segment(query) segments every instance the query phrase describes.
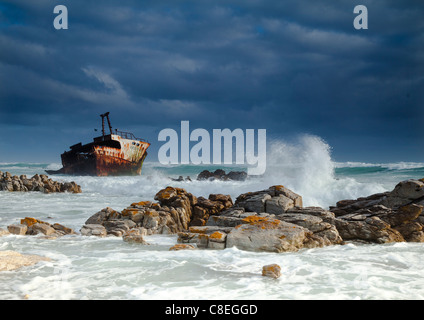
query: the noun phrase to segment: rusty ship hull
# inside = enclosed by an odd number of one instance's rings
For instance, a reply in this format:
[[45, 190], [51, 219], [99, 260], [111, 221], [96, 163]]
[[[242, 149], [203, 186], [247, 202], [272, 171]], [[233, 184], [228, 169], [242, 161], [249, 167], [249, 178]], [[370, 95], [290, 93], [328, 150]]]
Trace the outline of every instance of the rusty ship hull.
[[131, 133], [116, 131], [113, 134], [107, 112], [102, 118], [107, 117], [111, 134], [105, 135], [103, 124], [103, 135], [93, 139], [93, 142], [83, 145], [80, 143], [71, 146], [69, 151], [65, 151], [61, 156], [63, 168], [59, 170], [45, 170], [49, 174], [85, 175], [96, 176], [119, 176], [140, 175], [143, 163], [147, 155], [147, 150], [150, 145], [150, 143], [142, 139], [137, 138]]
[[125, 139], [118, 135], [108, 135], [95, 138], [93, 142], [85, 145], [78, 144], [71, 147], [70, 151], [64, 152], [61, 156], [63, 168], [57, 171], [49, 170], [46, 172], [50, 174], [85, 175], [100, 176], [141, 175], [142, 166], [147, 154], [147, 149], [150, 145], [149, 143], [141, 140]]

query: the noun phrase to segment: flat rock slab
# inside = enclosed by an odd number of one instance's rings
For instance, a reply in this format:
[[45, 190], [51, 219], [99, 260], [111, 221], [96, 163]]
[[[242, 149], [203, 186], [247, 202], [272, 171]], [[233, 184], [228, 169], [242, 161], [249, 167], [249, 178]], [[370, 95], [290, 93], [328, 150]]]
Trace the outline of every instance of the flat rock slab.
[[35, 264], [41, 261], [50, 261], [50, 258], [43, 257], [36, 255], [24, 255], [14, 251], [0, 251], [0, 271], [10, 271], [18, 269], [25, 266], [30, 266]]
[[297, 225], [275, 219], [254, 216], [246, 218], [247, 220], [251, 220], [249, 224], [243, 224], [236, 227], [227, 235], [226, 247], [236, 247], [242, 250], [253, 251], [280, 252], [285, 252], [296, 251], [305, 247], [305, 243], [309, 241], [309, 237], [312, 233], [307, 229]]

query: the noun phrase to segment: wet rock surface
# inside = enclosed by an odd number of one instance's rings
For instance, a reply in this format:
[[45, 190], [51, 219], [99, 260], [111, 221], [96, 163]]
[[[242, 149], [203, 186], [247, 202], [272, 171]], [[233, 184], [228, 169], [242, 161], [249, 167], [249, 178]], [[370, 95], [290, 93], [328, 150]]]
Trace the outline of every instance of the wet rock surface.
[[424, 242], [424, 217], [423, 213], [424, 195], [424, 182], [421, 180], [407, 180], [398, 183], [392, 191], [355, 199], [338, 201], [336, 206], [329, 208], [336, 215], [335, 224], [341, 236], [346, 240], [360, 240], [378, 243], [403, 242]]
[[[303, 207], [302, 196], [281, 185], [273, 186], [263, 190], [245, 193], [238, 196], [234, 202], [228, 194], [210, 194], [208, 198], [195, 196], [184, 189], [169, 186], [159, 191], [155, 196], [153, 201], [142, 201], [134, 203], [120, 212], [107, 207], [89, 217], [80, 230], [81, 236], [96, 236], [100, 237], [113, 236], [120, 237], [128, 243], [146, 245], [145, 236], [156, 234], [178, 234], [178, 245], [173, 250], [189, 249], [193, 247], [208, 249], [223, 249], [233, 247], [248, 251], [287, 252], [308, 248], [313, 248], [343, 244], [347, 241], [356, 241], [372, 243], [409, 242], [424, 242], [424, 217], [423, 213], [424, 197], [424, 180], [407, 180], [399, 183], [392, 191], [355, 199], [341, 200], [328, 210], [320, 207]], [[73, 230], [57, 223], [52, 224], [33, 218], [26, 217], [20, 223], [11, 225], [1, 234], [30, 235], [41, 234], [50, 238], [76, 233]]]
[[218, 180], [229, 181], [227, 180], [243, 181], [247, 179], [247, 173], [243, 171], [231, 171], [227, 174], [224, 170], [220, 169], [218, 169], [213, 172], [206, 170], [203, 171], [197, 176], [197, 180]]
[[46, 175], [43, 174], [39, 175], [37, 174], [30, 178], [25, 175], [21, 175], [19, 176], [13, 175], [9, 172], [4, 172], [4, 173], [0, 171], [0, 191], [20, 192], [24, 192], [35, 191], [46, 193], [64, 192], [77, 193], [81, 193], [81, 187], [74, 182], [63, 182], [54, 181]]
[[74, 230], [63, 225], [58, 223], [51, 224], [47, 222], [35, 218], [29, 217], [20, 220], [20, 224], [12, 224], [7, 227], [10, 234], [21, 235], [43, 235], [50, 239], [54, 239], [61, 236], [75, 234]]

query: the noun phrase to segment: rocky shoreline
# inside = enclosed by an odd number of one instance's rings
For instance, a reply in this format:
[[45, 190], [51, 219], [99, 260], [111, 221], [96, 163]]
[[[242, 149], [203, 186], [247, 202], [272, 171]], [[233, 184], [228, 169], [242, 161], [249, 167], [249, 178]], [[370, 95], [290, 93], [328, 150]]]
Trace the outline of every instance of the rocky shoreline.
[[43, 174], [39, 175], [37, 174], [30, 178], [25, 175], [21, 175], [19, 176], [13, 175], [9, 172], [4, 172], [4, 173], [0, 171], [0, 191], [21, 192], [37, 191], [45, 193], [64, 192], [81, 193], [81, 187], [74, 182], [66, 182], [62, 183], [57, 181], [54, 181], [46, 175]]
[[246, 172], [242, 171], [231, 171], [228, 173], [221, 169], [218, 169], [213, 172], [208, 170], [204, 170], [198, 174], [197, 179], [198, 180], [208, 180], [212, 181], [214, 180], [229, 181], [233, 180], [234, 181], [242, 181], [246, 180], [248, 176]]
[[[320, 207], [303, 207], [302, 197], [284, 186], [279, 185], [263, 190], [241, 194], [233, 201], [229, 195], [219, 194], [210, 194], [208, 198], [197, 197], [183, 189], [169, 186], [159, 191], [154, 198], [157, 202], [149, 201], [136, 202], [120, 212], [107, 207], [89, 217], [79, 231], [81, 236], [95, 236], [102, 237], [111, 236], [120, 237], [127, 242], [147, 244], [143, 236], [155, 234], [178, 234], [177, 244], [171, 250], [194, 249], [221, 249], [236, 247], [242, 250], [272, 252], [290, 252], [305, 248], [314, 248], [332, 245], [342, 245], [348, 241], [359, 241], [365, 243], [424, 242], [424, 216], [423, 212], [424, 198], [424, 180], [407, 180], [399, 183], [392, 191], [350, 200], [342, 200], [328, 210]], [[49, 238], [55, 238], [65, 235], [79, 233], [58, 223], [52, 225], [34, 218], [26, 217], [18, 224], [8, 226], [8, 230], [0, 233], [7, 234], [32, 235], [41, 234]]]

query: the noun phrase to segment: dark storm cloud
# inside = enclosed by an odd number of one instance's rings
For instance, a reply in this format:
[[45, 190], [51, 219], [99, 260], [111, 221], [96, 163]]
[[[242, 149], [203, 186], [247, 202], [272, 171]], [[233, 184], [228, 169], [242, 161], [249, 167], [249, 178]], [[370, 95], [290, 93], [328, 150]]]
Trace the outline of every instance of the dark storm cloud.
[[[155, 143], [159, 129], [178, 126], [181, 120], [190, 120], [196, 127], [213, 128], [267, 128], [269, 135], [284, 137], [291, 134], [305, 132], [322, 136], [342, 154], [348, 147], [367, 160], [360, 150], [369, 150], [389, 154], [394, 150], [387, 142], [396, 141], [398, 147], [410, 145], [412, 140], [419, 144], [423, 136], [420, 129], [423, 103], [424, 7], [419, 1], [361, 1], [369, 9], [369, 30], [353, 29], [353, 7], [359, 3], [351, 0], [335, 1], [184, 1], [61, 1], [43, 0], [33, 1], [13, 0], [0, 3], [0, 125], [22, 138], [26, 132], [39, 132], [39, 136], [61, 151], [67, 144], [76, 142], [69, 135], [81, 140], [99, 123], [98, 114], [111, 110], [113, 122], [146, 135]], [[67, 6], [69, 13], [69, 30], [58, 31], [53, 28], [53, 7], [59, 3]], [[423, 155], [415, 150], [410, 156], [412, 161]]]

